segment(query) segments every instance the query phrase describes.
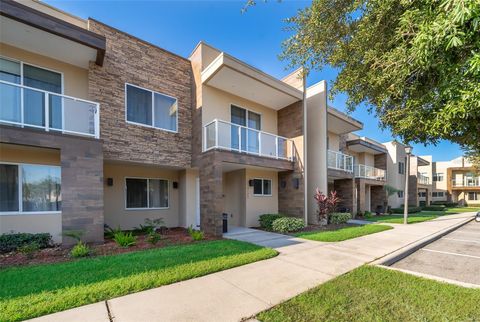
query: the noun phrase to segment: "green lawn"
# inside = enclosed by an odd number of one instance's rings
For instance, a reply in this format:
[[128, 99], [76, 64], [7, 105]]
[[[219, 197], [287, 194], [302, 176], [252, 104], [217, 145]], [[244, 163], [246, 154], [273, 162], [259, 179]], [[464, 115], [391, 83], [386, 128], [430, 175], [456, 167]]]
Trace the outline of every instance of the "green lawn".
[[355, 227], [348, 227], [333, 231], [318, 231], [300, 232], [295, 234], [296, 237], [317, 241], [330, 242], [334, 242], [346, 240], [362, 236], [379, 232], [391, 229], [394, 227], [383, 225], [375, 225], [367, 225]]
[[14, 267], [0, 270], [0, 322], [16, 321], [43, 315], [87, 304], [200, 276], [225, 269], [276, 256], [276, 251], [251, 244], [232, 240], [216, 240], [128, 253], [116, 255], [83, 259], [65, 263], [39, 265], [24, 267]]
[[446, 211], [444, 211], [448, 214], [451, 214], [467, 212], [475, 212], [480, 211], [480, 207], [455, 207], [451, 208], [446, 208]]
[[[408, 223], [410, 224], [422, 222], [434, 219], [440, 216], [468, 212], [480, 211], [480, 208], [470, 207], [453, 207], [451, 208], [447, 208], [443, 211], [422, 211], [417, 213], [413, 213], [408, 215]], [[403, 223], [403, 214], [394, 214], [390, 215], [374, 216], [365, 220], [376, 222], [391, 223]]]
[[461, 287], [429, 280], [399, 272], [377, 267], [364, 266], [299, 295], [281, 304], [259, 314], [257, 318], [261, 321], [290, 321], [294, 322], [309, 321], [480, 321], [480, 290]]

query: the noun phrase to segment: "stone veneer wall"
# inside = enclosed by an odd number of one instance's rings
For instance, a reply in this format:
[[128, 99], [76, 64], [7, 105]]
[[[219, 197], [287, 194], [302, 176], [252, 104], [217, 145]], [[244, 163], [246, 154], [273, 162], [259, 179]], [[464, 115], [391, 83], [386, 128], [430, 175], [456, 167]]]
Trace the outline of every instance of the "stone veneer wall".
[[210, 234], [218, 236], [222, 236], [222, 214], [224, 210], [223, 184], [222, 167], [222, 163], [232, 163], [284, 170], [292, 170], [293, 166], [291, 162], [284, 160], [278, 160], [241, 153], [215, 150], [211, 150], [204, 153], [198, 158], [200, 182], [200, 205], [201, 229]]
[[[60, 150], [61, 164], [62, 223], [62, 230], [80, 230], [84, 232], [84, 240], [88, 242], [103, 242], [103, 226], [104, 222], [103, 211], [103, 157], [101, 140], [93, 139], [42, 131], [4, 126], [0, 126], [1, 137], [0, 141], [6, 143], [56, 149]], [[75, 241], [70, 238], [63, 239], [64, 244], [71, 244]]]
[[377, 206], [381, 206], [384, 213], [386, 211], [387, 203], [388, 203], [386, 193], [383, 186], [371, 186], [371, 192], [370, 190], [371, 200], [371, 208], [372, 212], [376, 211]]
[[[90, 18], [89, 23], [90, 30], [106, 37], [107, 46], [104, 65], [101, 67], [91, 63], [89, 73], [89, 99], [100, 103], [100, 129], [101, 137], [104, 141], [104, 158], [108, 160], [118, 160], [155, 165], [172, 166], [185, 168], [191, 166], [192, 132], [192, 93], [193, 79], [190, 61]], [[127, 123], [125, 116], [125, 82], [177, 98], [178, 102], [178, 133]]]
[[382, 153], [374, 156], [374, 167], [385, 170], [387, 169], [387, 153]]
[[355, 180], [350, 178], [345, 179], [338, 179], [334, 180], [334, 189], [337, 193], [337, 194], [340, 199], [340, 201], [337, 208], [339, 209], [343, 208], [347, 208], [352, 215], [356, 217], [357, 209], [357, 203], [355, 195]]
[[[278, 135], [296, 140], [295, 151], [295, 155], [294, 170], [286, 172], [279, 172], [278, 177], [279, 186], [278, 205], [279, 212], [298, 217], [304, 219], [305, 191], [303, 151], [303, 146], [304, 142], [303, 137], [304, 132], [303, 107], [302, 100], [288, 106], [282, 109], [277, 112], [277, 121]], [[311, 214], [308, 222], [314, 222], [316, 218], [315, 214]], [[295, 185], [298, 179], [298, 189]], [[312, 198], [315, 192], [311, 192]]]

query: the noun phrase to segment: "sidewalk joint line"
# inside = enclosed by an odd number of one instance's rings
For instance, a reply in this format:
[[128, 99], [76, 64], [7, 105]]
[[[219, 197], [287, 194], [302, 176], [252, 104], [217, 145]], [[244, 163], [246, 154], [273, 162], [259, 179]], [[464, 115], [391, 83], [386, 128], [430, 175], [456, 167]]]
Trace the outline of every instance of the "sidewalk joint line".
[[113, 322], [113, 317], [110, 310], [108, 302], [108, 300], [105, 300], [105, 303], [107, 311], [108, 318], [110, 322]]

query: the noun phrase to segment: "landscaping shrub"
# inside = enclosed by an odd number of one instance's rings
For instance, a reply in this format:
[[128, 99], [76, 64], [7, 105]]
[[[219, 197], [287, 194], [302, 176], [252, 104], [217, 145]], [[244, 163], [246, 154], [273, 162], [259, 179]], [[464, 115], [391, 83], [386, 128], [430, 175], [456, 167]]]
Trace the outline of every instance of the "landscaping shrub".
[[276, 232], [286, 233], [288, 232], [297, 231], [305, 227], [303, 219], [298, 218], [290, 217], [283, 217], [275, 220], [272, 225], [272, 230]]
[[132, 246], [136, 244], [137, 237], [132, 235], [134, 234], [131, 232], [126, 233], [126, 232], [121, 231], [116, 233], [115, 233], [113, 238], [118, 245], [122, 247], [127, 247]]
[[4, 234], [0, 235], [0, 253], [5, 253], [17, 250], [19, 247], [33, 243], [37, 243], [39, 248], [46, 248], [52, 246], [52, 236], [48, 233], [39, 233], [35, 234], [27, 233], [11, 233], [9, 234]]
[[203, 240], [204, 238], [204, 232], [200, 230], [196, 230], [194, 229], [190, 226], [188, 229], [188, 232], [189, 234], [195, 242], [196, 241]]
[[423, 210], [432, 211], [444, 211], [446, 207], [443, 205], [431, 205], [429, 206], [423, 207]]
[[[404, 212], [404, 208], [402, 207], [400, 208], [393, 208], [391, 209], [392, 213], [397, 214], [403, 214]], [[421, 211], [423, 209], [419, 207], [409, 207], [408, 210], [409, 213], [416, 213]]]
[[80, 241], [72, 248], [71, 252], [70, 250], [70, 255], [75, 258], [88, 256], [90, 253], [90, 248], [84, 243]]
[[161, 235], [158, 233], [154, 231], [153, 231], [149, 233], [148, 232], [147, 241], [153, 245], [154, 245], [159, 241], [161, 240]]
[[[345, 223], [352, 218], [351, 214], [349, 213], [332, 213], [330, 216], [330, 223], [333, 224], [340, 224]], [[368, 212], [365, 212], [365, 216], [366, 214]], [[371, 216], [371, 213], [370, 214]]]
[[115, 233], [121, 232], [121, 228], [119, 227], [115, 228], [111, 228], [109, 225], [105, 224], [104, 225], [104, 237], [107, 238], [113, 239]]
[[274, 229], [272, 227], [274, 221], [281, 218], [285, 217], [285, 215], [281, 214], [262, 214], [264, 215], [260, 215], [259, 220], [260, 225], [263, 229], [272, 231], [270, 230]]
[[17, 248], [18, 251], [27, 256], [27, 258], [32, 258], [34, 253], [40, 249], [39, 244], [36, 242], [32, 242], [28, 244], [25, 244]]
[[369, 219], [367, 218], [372, 218], [372, 213], [369, 211], [365, 211], [364, 216], [364, 218]]
[[457, 207], [458, 205], [458, 203], [443, 201], [434, 201], [430, 204], [433, 205], [442, 205], [446, 207]]
[[152, 232], [156, 232], [157, 230], [158, 229], [164, 225], [164, 221], [163, 218], [159, 218], [155, 219], [146, 218], [144, 221], [144, 225], [139, 225], [139, 227], [135, 227], [134, 229], [141, 232], [146, 233], [148, 234]]

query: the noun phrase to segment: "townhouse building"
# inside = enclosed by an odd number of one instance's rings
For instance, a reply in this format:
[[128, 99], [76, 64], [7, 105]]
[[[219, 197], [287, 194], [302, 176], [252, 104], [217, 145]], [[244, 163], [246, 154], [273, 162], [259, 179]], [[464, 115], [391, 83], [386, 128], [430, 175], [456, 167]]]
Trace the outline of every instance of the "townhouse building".
[[459, 157], [449, 161], [433, 162], [432, 166], [433, 180], [432, 201], [442, 202], [441, 201], [458, 203], [461, 205], [476, 205], [480, 204], [480, 175], [476, 173], [472, 165], [466, 157]]
[[[282, 79], [277, 79], [203, 42], [199, 43], [188, 58], [179, 56], [91, 18], [84, 20], [40, 2], [6, 0], [0, 8], [1, 30], [0, 73], [1, 101], [0, 128], [0, 232], [50, 232], [57, 242], [72, 242], [61, 235], [65, 230], [82, 230], [86, 241], [102, 242], [104, 224], [130, 230], [148, 218], [162, 218], [168, 227], [198, 226], [208, 233], [221, 236], [224, 213], [230, 226], [256, 226], [260, 214], [281, 212], [315, 221], [314, 206], [306, 186], [327, 190], [326, 168], [327, 146], [326, 125], [326, 85], [322, 81], [305, 91], [300, 69]], [[310, 180], [307, 169], [307, 145], [316, 164]], [[312, 127], [311, 143], [307, 142], [307, 125]], [[307, 124], [307, 107], [312, 117]]]

